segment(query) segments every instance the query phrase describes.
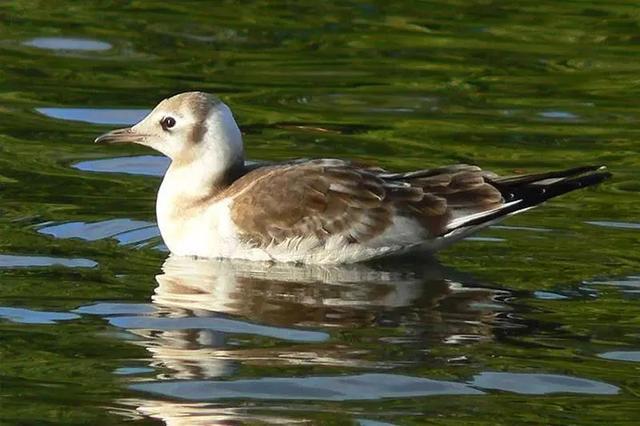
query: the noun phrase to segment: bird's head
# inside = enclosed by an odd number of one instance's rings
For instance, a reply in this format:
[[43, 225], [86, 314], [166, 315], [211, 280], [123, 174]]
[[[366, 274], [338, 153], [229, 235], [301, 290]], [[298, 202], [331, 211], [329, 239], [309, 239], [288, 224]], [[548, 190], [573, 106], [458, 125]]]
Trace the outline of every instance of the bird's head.
[[243, 152], [241, 133], [229, 108], [215, 96], [201, 92], [185, 92], [163, 100], [143, 119], [132, 127], [117, 129], [104, 134], [94, 140], [98, 143], [134, 143], [151, 147], [170, 158], [175, 163], [189, 164], [195, 160], [206, 158], [213, 162], [232, 163], [242, 160]]

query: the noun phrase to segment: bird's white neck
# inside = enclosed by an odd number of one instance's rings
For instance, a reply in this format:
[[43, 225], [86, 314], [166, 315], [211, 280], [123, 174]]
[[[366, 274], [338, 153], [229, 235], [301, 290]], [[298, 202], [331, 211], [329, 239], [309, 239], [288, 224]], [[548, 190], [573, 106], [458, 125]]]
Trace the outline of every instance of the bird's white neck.
[[205, 123], [206, 128], [200, 140], [194, 142], [189, 152], [180, 157], [172, 158], [172, 162], [162, 181], [157, 199], [156, 211], [161, 232], [172, 224], [178, 223], [182, 217], [188, 217], [187, 211], [202, 205], [230, 184], [241, 174], [244, 167], [243, 147], [241, 133], [228, 107], [221, 103], [210, 112]]

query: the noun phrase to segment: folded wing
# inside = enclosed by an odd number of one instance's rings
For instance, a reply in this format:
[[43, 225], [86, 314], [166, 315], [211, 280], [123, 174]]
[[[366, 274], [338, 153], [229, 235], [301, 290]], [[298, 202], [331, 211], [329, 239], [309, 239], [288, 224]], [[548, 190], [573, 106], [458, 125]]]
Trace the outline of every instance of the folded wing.
[[402, 173], [391, 173], [379, 168], [360, 167], [342, 160], [325, 159], [285, 163], [263, 167], [253, 170], [234, 183], [227, 191], [234, 199], [231, 215], [234, 222], [243, 236], [254, 244], [263, 245], [295, 238], [315, 237], [322, 242], [333, 236], [342, 236], [347, 242], [364, 244], [380, 236], [392, 233], [394, 224], [399, 218], [410, 218], [416, 225], [415, 236], [428, 239], [445, 236], [462, 228], [480, 228], [505, 216], [525, 210], [546, 200], [578, 188], [595, 184], [607, 178], [609, 174], [595, 166], [584, 167], [548, 173], [510, 177], [501, 177], [472, 165], [459, 165]]

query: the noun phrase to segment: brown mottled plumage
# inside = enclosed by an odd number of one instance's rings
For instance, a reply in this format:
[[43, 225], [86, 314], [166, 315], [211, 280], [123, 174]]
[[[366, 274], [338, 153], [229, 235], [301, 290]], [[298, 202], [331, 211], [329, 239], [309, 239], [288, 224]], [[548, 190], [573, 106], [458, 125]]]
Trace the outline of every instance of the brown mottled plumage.
[[241, 177], [219, 195], [233, 197], [235, 201], [231, 211], [233, 221], [249, 241], [262, 245], [307, 235], [314, 235], [321, 240], [340, 234], [355, 243], [363, 243], [380, 235], [392, 225], [394, 215], [411, 216], [420, 222], [431, 239], [449, 232], [448, 225], [453, 219], [500, 208], [505, 202], [503, 194], [510, 182], [521, 187], [549, 177], [547, 173], [531, 178], [526, 176], [499, 178], [496, 174], [483, 171], [478, 167], [464, 164], [406, 173], [390, 173], [378, 168], [363, 168], [338, 159], [326, 159], [286, 163], [258, 168]]

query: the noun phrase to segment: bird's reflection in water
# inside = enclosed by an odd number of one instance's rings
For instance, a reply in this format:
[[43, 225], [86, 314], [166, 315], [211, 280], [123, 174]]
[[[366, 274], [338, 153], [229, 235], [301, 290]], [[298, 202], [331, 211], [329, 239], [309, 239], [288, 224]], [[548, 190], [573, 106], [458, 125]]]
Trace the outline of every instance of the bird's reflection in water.
[[[143, 343], [153, 355], [157, 367], [162, 367], [166, 378], [187, 379], [223, 377], [233, 373], [236, 362], [263, 362], [324, 365], [389, 368], [408, 361], [372, 354], [371, 339], [378, 339], [376, 343], [402, 345], [408, 350], [424, 350], [438, 344], [471, 342], [491, 339], [496, 319], [510, 309], [502, 300], [510, 293], [503, 290], [483, 287], [467, 276], [443, 267], [434, 261], [407, 261], [387, 263], [332, 266], [277, 264], [184, 258], [170, 256], [163, 266], [163, 273], [157, 276], [158, 285], [152, 298], [159, 317], [131, 330], [144, 338]], [[294, 343], [276, 347], [247, 343], [251, 336], [273, 338]], [[350, 343], [330, 338], [337, 329], [353, 334]], [[376, 332], [366, 338], [367, 330]]]
[[[503, 327], [510, 308], [504, 301], [511, 293], [475, 282], [473, 278], [441, 266], [435, 261], [394, 260], [383, 263], [333, 266], [274, 264], [170, 257], [166, 260], [152, 299], [157, 311], [146, 321], [128, 329], [142, 337], [140, 342], [151, 352], [158, 379], [187, 380], [232, 380], [241, 366], [250, 366], [270, 377], [290, 377], [298, 374], [282, 367], [312, 366], [338, 368], [341, 374], [359, 374], [363, 372], [393, 372], [393, 368], [424, 363], [430, 349], [437, 345], [466, 344], [492, 339], [497, 326]], [[189, 404], [137, 399], [138, 411], [162, 419], [169, 424], [199, 424], [196, 419], [235, 418], [209, 406], [199, 406], [197, 395]], [[175, 421], [193, 415], [192, 423]], [[312, 374], [323, 374], [321, 368]]]

